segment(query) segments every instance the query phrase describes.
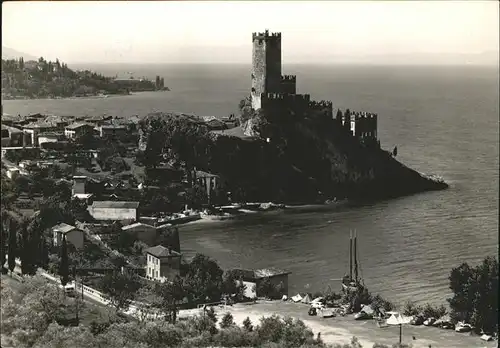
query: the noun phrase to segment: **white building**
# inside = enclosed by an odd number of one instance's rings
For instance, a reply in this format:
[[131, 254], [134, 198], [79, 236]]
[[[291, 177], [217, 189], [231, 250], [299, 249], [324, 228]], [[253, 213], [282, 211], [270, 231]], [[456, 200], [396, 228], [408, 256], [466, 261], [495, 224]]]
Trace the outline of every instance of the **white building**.
[[174, 279], [180, 272], [181, 258], [182, 254], [160, 245], [149, 248], [145, 250], [147, 258], [146, 273], [146, 277], [150, 279], [162, 282]]
[[139, 202], [117, 201], [94, 201], [91, 206], [88, 207], [88, 211], [93, 218], [99, 221], [104, 221], [108, 220], [115, 221], [133, 221], [137, 220], [137, 210], [139, 206]]

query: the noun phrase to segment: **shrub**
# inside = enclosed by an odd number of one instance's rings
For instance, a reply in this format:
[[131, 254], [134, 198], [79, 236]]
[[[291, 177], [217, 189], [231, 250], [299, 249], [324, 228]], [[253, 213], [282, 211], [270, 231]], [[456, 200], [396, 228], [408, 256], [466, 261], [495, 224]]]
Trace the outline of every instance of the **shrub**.
[[282, 338], [284, 328], [284, 324], [278, 315], [274, 315], [266, 318], [262, 317], [260, 320], [260, 324], [255, 330], [261, 342], [277, 342]]
[[243, 327], [246, 331], [251, 332], [253, 331], [253, 325], [249, 317], [247, 317], [243, 322]]
[[235, 325], [232, 314], [228, 312], [222, 317], [222, 319], [220, 325], [221, 328], [228, 328]]
[[284, 321], [285, 326], [283, 331], [282, 342], [287, 347], [299, 347], [305, 344], [309, 344], [314, 343], [314, 336], [312, 330], [305, 326], [304, 322], [298, 319], [286, 318]]
[[207, 318], [208, 318], [214, 323], [218, 322], [217, 321], [217, 316], [213, 308], [214, 307], [210, 307], [207, 311], [206, 309], [206, 314]]
[[438, 306], [440, 307], [435, 307], [428, 303], [424, 306], [423, 311], [422, 315], [426, 318], [436, 318], [436, 319], [440, 318], [446, 314], [447, 312], [446, 307], [443, 305]]
[[232, 326], [219, 331], [217, 335], [214, 336], [213, 341], [214, 345], [218, 346], [229, 347], [244, 347], [255, 346], [255, 335], [244, 330], [236, 326]]
[[393, 310], [395, 307], [395, 305], [389, 301], [383, 298], [379, 295], [378, 294], [373, 297], [371, 305], [374, 310], [378, 311], [382, 309], [387, 312]]
[[[356, 337], [352, 337], [350, 344], [343, 344], [345, 345], [336, 344], [332, 347], [335, 348], [362, 348], [362, 345], [361, 345]], [[385, 346], [379, 346], [381, 347], [376, 347], [378, 348], [382, 348]]]
[[313, 299], [320, 297], [324, 297], [323, 293], [318, 291], [313, 294]]
[[423, 313], [423, 309], [421, 306], [417, 306], [415, 303], [415, 302], [409, 300], [409, 301], [406, 302], [404, 306], [403, 313], [406, 316], [415, 316], [420, 315]]

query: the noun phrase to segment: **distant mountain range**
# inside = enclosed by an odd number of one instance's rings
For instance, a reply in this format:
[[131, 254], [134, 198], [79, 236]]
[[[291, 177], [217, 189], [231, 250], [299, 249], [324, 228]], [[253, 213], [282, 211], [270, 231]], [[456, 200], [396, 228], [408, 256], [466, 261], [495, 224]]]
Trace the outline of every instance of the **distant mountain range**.
[[[409, 65], [451, 65], [499, 65], [499, 51], [489, 51], [478, 53], [428, 53], [420, 52], [408, 53], [378, 54], [364, 55], [360, 54], [352, 55], [345, 55], [340, 52], [336, 53], [325, 53], [320, 56], [305, 51], [290, 55], [284, 54], [290, 63], [323, 64], [342, 64]], [[251, 46], [238, 46], [232, 47], [216, 46], [210, 47], [205, 46], [201, 47], [183, 47], [182, 52], [182, 63], [199, 63], [208, 64], [212, 63], [219, 64], [235, 63], [244, 64], [249, 63], [247, 58], [251, 52]], [[6, 47], [2, 45], [2, 59], [14, 59], [22, 56], [25, 61], [32, 60], [38, 60], [38, 58], [30, 54]], [[69, 62], [74, 65], [83, 66], [90, 64], [134, 64], [134, 62], [121, 62], [118, 60], [115, 62]], [[157, 59], [163, 63], [175, 63], [179, 62], [180, 58], [176, 59], [171, 57], [164, 60]], [[197, 57], [193, 60], [189, 59], [188, 57]]]
[[38, 60], [38, 58], [34, 56], [27, 53], [18, 51], [14, 49], [8, 47], [2, 46], [2, 59], [17, 59], [21, 57], [26, 61], [33, 60]]

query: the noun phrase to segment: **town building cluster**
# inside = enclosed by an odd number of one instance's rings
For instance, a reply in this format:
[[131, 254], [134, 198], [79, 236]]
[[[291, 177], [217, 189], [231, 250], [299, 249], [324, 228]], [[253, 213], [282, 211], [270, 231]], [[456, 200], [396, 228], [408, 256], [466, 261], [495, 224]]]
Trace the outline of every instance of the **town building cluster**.
[[[63, 239], [76, 250], [82, 250], [89, 241], [110, 249], [110, 241], [120, 235], [125, 235], [148, 246], [143, 250], [145, 262], [139, 265], [132, 261], [128, 264], [127, 269], [149, 280], [164, 282], [180, 273], [180, 267], [183, 256], [181, 252], [178, 225], [202, 218], [200, 212], [185, 209], [179, 213], [170, 213], [158, 211], [150, 211], [146, 214], [141, 207], [140, 193], [158, 191], [162, 188], [147, 182], [140, 182], [131, 174], [103, 176], [78, 161], [77, 168], [83, 167], [88, 173], [84, 175], [74, 172], [57, 180], [71, 186], [71, 197], [85, 205], [88, 216], [72, 225], [60, 221], [50, 228], [51, 238], [53, 247], [60, 247]], [[1, 126], [2, 160], [6, 168], [6, 177], [14, 181], [21, 175], [32, 179], [40, 170], [48, 169], [71, 162], [69, 156], [76, 156], [93, 163], [103, 159], [103, 148], [98, 146], [83, 146], [77, 147], [73, 145], [85, 138], [102, 140], [102, 143], [119, 143], [125, 145], [126, 151], [123, 155], [129, 158], [134, 158], [140, 136], [139, 125], [140, 118], [136, 116], [125, 118], [103, 115], [87, 117], [61, 116], [36, 114], [27, 116], [3, 114]], [[205, 190], [209, 203], [213, 198], [215, 192], [219, 192], [224, 183], [217, 175], [194, 169], [192, 174], [193, 180]], [[148, 178], [178, 182], [185, 180], [183, 172], [164, 162], [148, 171]], [[211, 131], [222, 131], [237, 127], [238, 121], [233, 114], [222, 119], [211, 116], [200, 117], [199, 121], [204, 123]], [[8, 160], [8, 154], [22, 153], [23, 159], [14, 163]], [[87, 271], [98, 272], [108, 272], [107, 266], [90, 267]], [[262, 281], [256, 278], [254, 282]]]

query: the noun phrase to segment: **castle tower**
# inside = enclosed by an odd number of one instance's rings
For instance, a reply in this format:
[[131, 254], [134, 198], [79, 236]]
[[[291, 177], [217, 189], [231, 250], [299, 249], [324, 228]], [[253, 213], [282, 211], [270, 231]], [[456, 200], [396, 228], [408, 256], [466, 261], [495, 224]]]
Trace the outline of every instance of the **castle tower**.
[[261, 108], [261, 95], [269, 93], [281, 93], [281, 33], [271, 33], [267, 30], [263, 33], [252, 33], [253, 46], [252, 65], [252, 87], [251, 91], [252, 107], [254, 110]]

